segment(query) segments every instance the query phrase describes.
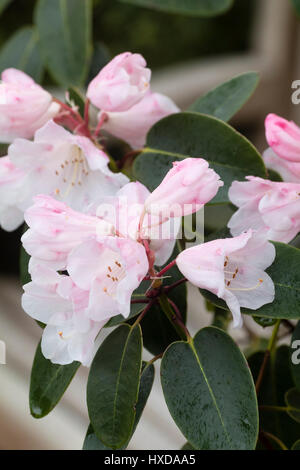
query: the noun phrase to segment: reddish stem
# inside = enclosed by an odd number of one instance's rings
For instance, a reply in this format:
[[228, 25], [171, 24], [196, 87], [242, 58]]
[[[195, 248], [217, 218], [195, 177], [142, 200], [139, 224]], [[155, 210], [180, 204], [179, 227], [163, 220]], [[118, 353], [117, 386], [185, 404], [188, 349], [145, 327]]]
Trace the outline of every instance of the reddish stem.
[[103, 125], [108, 119], [108, 117], [106, 113], [102, 113], [101, 117], [100, 118], [96, 128], [93, 135], [96, 140], [98, 136]]
[[170, 263], [158, 273], [157, 274], [156, 276], [159, 277], [161, 277], [168, 271], [176, 264], [176, 259], [174, 260]]
[[168, 292], [172, 290], [182, 284], [188, 281], [186, 280], [188, 279], [184, 278], [180, 280], [179, 280], [172, 284], [168, 286], [165, 286], [164, 288], [165, 292]]

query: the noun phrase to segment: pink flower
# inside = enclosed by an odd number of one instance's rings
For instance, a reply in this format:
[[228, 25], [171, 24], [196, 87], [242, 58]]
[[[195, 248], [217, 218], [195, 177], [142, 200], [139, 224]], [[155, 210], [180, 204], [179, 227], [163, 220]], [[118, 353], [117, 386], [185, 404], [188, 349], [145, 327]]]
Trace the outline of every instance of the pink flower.
[[[107, 203], [99, 206], [97, 210], [97, 215], [112, 224], [115, 228], [115, 232], [119, 234], [123, 237], [128, 237], [134, 240], [139, 239], [140, 235], [139, 231], [141, 218], [144, 212], [144, 204], [147, 198], [150, 194], [149, 190], [142, 184], [138, 182], [132, 182], [121, 188], [115, 197], [107, 198]], [[163, 224], [159, 216], [146, 215], [143, 219], [142, 232], [141, 234], [143, 238], [148, 240], [150, 249], [155, 253], [155, 265], [160, 266], [166, 263], [173, 251], [181, 223], [181, 218], [168, 219]]]
[[217, 194], [218, 190], [224, 183], [220, 180], [219, 175], [209, 168], [209, 164], [206, 160], [199, 158], [188, 158], [173, 163], [173, 167], [167, 174], [161, 183], [146, 200], [145, 205], [146, 212], [155, 215], [162, 215], [166, 217], [176, 217], [188, 215], [198, 211]]
[[112, 316], [120, 314], [127, 318], [130, 312], [130, 302], [133, 291], [138, 287], [148, 271], [149, 266], [145, 250], [141, 244], [129, 239], [114, 237], [106, 237], [101, 240], [89, 240], [84, 242], [73, 250], [69, 256], [67, 266], [67, 270], [75, 284], [82, 289], [90, 292], [89, 306], [87, 310], [87, 315], [93, 320], [100, 322], [107, 320]]
[[240, 309], [242, 307], [255, 310], [268, 303], [273, 302], [275, 293], [274, 286], [271, 278], [263, 271], [273, 263], [275, 256], [275, 247], [263, 238], [250, 230], [237, 237], [218, 240], [195, 246], [181, 252], [176, 261], [178, 268], [191, 283], [200, 288], [208, 290], [226, 302], [229, 309], [232, 313], [235, 327], [242, 325], [242, 319]]
[[263, 158], [266, 166], [270, 169], [274, 170], [281, 176], [283, 180], [289, 182], [300, 183], [300, 162], [292, 162], [277, 156], [273, 149], [270, 146], [263, 154]]
[[278, 157], [279, 157], [292, 162], [300, 162], [300, 129], [294, 122], [290, 121], [290, 122], [274, 114], [269, 114], [265, 121], [266, 136], [268, 143]]
[[105, 322], [94, 322], [87, 317], [86, 313], [89, 302], [89, 292], [78, 288], [68, 276], [58, 274], [54, 271], [44, 266], [36, 265], [32, 272], [32, 281], [24, 286], [24, 293], [22, 299], [22, 306], [25, 312], [33, 318], [46, 324], [47, 325], [43, 331], [41, 346], [43, 355], [54, 363], [62, 364], [68, 364], [74, 361], [78, 361], [87, 366], [90, 364], [94, 354], [94, 343], [95, 339]]
[[22, 187], [24, 176], [24, 174], [22, 170], [16, 168], [9, 159], [8, 157], [2, 157], [0, 160], [0, 191], [1, 195], [0, 204], [0, 224], [4, 230], [10, 231], [14, 230], [17, 226], [22, 224], [23, 220], [23, 212], [15, 206], [15, 201], [22, 200]]
[[49, 120], [58, 114], [60, 107], [57, 103], [53, 102], [52, 97], [49, 93], [34, 82], [29, 76], [17, 69], [9, 68], [2, 73], [0, 87], [0, 142], [10, 143], [16, 138], [20, 137], [25, 138], [32, 138], [36, 130], [43, 126]]
[[[8, 150], [8, 158], [0, 160], [0, 221], [2, 217], [1, 213], [6, 213], [9, 207], [13, 207], [17, 217], [10, 221], [11, 230], [21, 224], [20, 211], [23, 212], [32, 205], [34, 196], [41, 194], [49, 194], [66, 203], [72, 208], [88, 213], [94, 205], [98, 205], [104, 196], [113, 195], [128, 181], [127, 177], [120, 173], [112, 173], [108, 167], [109, 160], [107, 155], [93, 144], [88, 138], [70, 133], [50, 120], [46, 125], [37, 131], [33, 142], [22, 139], [17, 139], [10, 146]], [[2, 208], [1, 204], [6, 198], [5, 194], [11, 191], [18, 179], [18, 190]], [[10, 165], [10, 178], [8, 178], [6, 169], [8, 164]]]
[[91, 82], [88, 87], [87, 96], [96, 107], [106, 111], [126, 111], [141, 100], [149, 89], [149, 84], [151, 77], [151, 73], [150, 69], [146, 68], [146, 60], [139, 54], [134, 54], [127, 52], [117, 56], [103, 68], [100, 72]]
[[242, 182], [234, 181], [229, 190], [229, 200], [240, 209], [233, 215], [228, 224], [232, 235], [235, 236], [250, 228], [257, 230], [262, 231], [267, 239], [277, 241], [288, 243], [297, 235], [300, 230], [300, 184], [274, 182], [257, 177], [249, 176], [246, 182]]
[[25, 218], [26, 224], [30, 227], [23, 236], [21, 240], [26, 251], [36, 260], [57, 270], [61, 270], [65, 269], [69, 253], [77, 246], [84, 241], [97, 236], [105, 236], [114, 234], [113, 226], [109, 223], [96, 217], [84, 214], [73, 210], [65, 204], [46, 195], [40, 195], [34, 198], [34, 205], [29, 208], [25, 213]]
[[99, 120], [104, 118], [104, 123], [102, 127], [105, 130], [116, 137], [125, 141], [134, 149], [141, 148], [145, 145], [147, 133], [156, 122], [169, 115], [180, 111], [173, 101], [165, 95], [149, 92], [144, 98], [143, 100], [125, 112], [103, 112], [99, 114]]

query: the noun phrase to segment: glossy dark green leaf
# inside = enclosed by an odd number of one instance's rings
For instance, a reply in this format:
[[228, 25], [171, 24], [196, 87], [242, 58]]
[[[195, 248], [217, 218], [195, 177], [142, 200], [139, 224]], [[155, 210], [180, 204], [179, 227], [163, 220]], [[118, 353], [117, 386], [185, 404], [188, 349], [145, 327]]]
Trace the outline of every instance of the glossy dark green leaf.
[[23, 247], [24, 246], [21, 246], [20, 251], [20, 279], [22, 286], [30, 282], [31, 281], [31, 277], [28, 271], [28, 266], [30, 258], [30, 257]]
[[257, 86], [259, 78], [257, 73], [253, 72], [249, 72], [240, 75], [224, 83], [200, 98], [192, 105], [187, 109], [192, 112], [197, 112], [210, 115], [220, 119], [226, 122], [230, 120], [242, 107], [248, 100], [255, 90]]
[[67, 87], [71, 85], [79, 86], [84, 84], [88, 72], [92, 51], [91, 35], [92, 13], [92, 5], [91, 0], [38, 0], [35, 15], [35, 20], [39, 33], [40, 38], [41, 52], [51, 74], [56, 81], [61, 85]]
[[258, 324], [264, 328], [272, 326], [277, 322], [277, 319], [273, 318], [266, 318], [257, 316], [253, 316], [254, 321]]
[[256, 444], [258, 431], [258, 414], [255, 390], [251, 375], [243, 355], [230, 337], [218, 328], [209, 327], [200, 330], [190, 343], [182, 342], [173, 343], [164, 354], [161, 366], [161, 376], [164, 395], [170, 412], [174, 420], [186, 438], [195, 449], [207, 450], [254, 449]]
[[297, 388], [293, 388], [289, 390], [288, 390], [285, 395], [285, 401], [288, 408], [287, 412], [289, 416], [297, 422], [300, 423], [300, 392]]
[[[132, 434], [130, 438], [126, 444], [121, 449], [126, 449], [135, 431], [147, 402], [149, 396], [153, 385], [155, 370], [153, 364], [143, 363], [143, 368], [141, 374], [139, 391], [137, 404], [136, 405], [136, 412]], [[99, 440], [94, 431], [91, 425], [89, 425], [83, 446], [83, 450], [113, 450], [107, 447]]]
[[[273, 280], [275, 287], [275, 298], [273, 303], [267, 304], [256, 310], [242, 308], [242, 312], [246, 314], [267, 318], [282, 319], [300, 319], [300, 250], [284, 243], [274, 242], [276, 250], [276, 258], [274, 262], [266, 271]], [[210, 302], [222, 308], [228, 308], [223, 301], [207, 291], [201, 289], [201, 292]]]
[[[259, 406], [275, 406], [286, 407], [285, 396], [286, 392], [294, 386], [289, 363], [289, 348], [286, 346], [281, 346], [274, 351], [266, 367], [258, 396], [258, 400]], [[260, 409], [260, 428], [265, 431], [277, 436], [289, 449], [293, 444], [300, 436], [300, 424], [294, 421], [286, 412]], [[259, 352], [251, 356], [248, 360], [253, 376], [255, 383], [264, 358], [264, 352]]]
[[[154, 355], [158, 355], [165, 351], [168, 346], [173, 342], [181, 339], [176, 331], [174, 327], [174, 323], [167, 318], [160, 305], [154, 305], [143, 319], [141, 323], [143, 338], [145, 348]], [[181, 284], [181, 285], [170, 291], [167, 295], [177, 306], [182, 316], [183, 322], [186, 322], [187, 306], [187, 289], [186, 284]], [[164, 280], [164, 285], [167, 286], [177, 281], [183, 277], [176, 266], [175, 266], [167, 272], [169, 277]], [[171, 259], [174, 259], [178, 253], [178, 246], [176, 246]]]
[[0, 14], [2, 14], [2, 13], [12, 1], [13, 0], [0, 0]]
[[31, 372], [30, 393], [29, 397], [31, 414], [35, 418], [41, 418], [50, 413], [60, 400], [67, 388], [79, 367], [80, 363], [75, 361], [71, 364], [67, 365], [60, 365], [54, 364], [42, 355], [40, 343], [37, 348]]
[[2, 47], [0, 51], [0, 72], [7, 68], [13, 67], [21, 70], [30, 75], [35, 81], [40, 82], [43, 74], [43, 62], [39, 51], [38, 44], [39, 39], [36, 29], [31, 27], [24, 27], [16, 32]]
[[128, 3], [157, 10], [188, 15], [204, 17], [216, 16], [225, 12], [232, 6], [234, 0], [120, 0], [124, 3]]
[[107, 47], [104, 43], [98, 42], [97, 41], [94, 45], [94, 49], [92, 58], [89, 72], [87, 80], [87, 85], [93, 78], [97, 77], [96, 76], [105, 65], [111, 60], [111, 56], [109, 51]]
[[142, 339], [140, 326], [132, 327], [125, 324], [120, 326], [109, 335], [101, 345], [93, 361], [90, 371], [87, 388], [87, 402], [90, 420], [92, 426], [97, 436], [104, 445], [113, 449], [122, 448], [131, 436], [135, 417], [135, 407], [138, 395], [140, 376], [142, 348]]
[[228, 203], [228, 190], [233, 180], [242, 180], [249, 174], [263, 177], [267, 176], [262, 158], [254, 147], [249, 141], [227, 124], [213, 117], [196, 113], [185, 112], [172, 115], [159, 121], [150, 131], [148, 135], [146, 147], [134, 162], [134, 173], [137, 179], [143, 183], [152, 191], [159, 185], [166, 174], [172, 168], [172, 162], [189, 157], [201, 157], [207, 160], [212, 168], [219, 174], [224, 183], [224, 187], [220, 188], [212, 203]]

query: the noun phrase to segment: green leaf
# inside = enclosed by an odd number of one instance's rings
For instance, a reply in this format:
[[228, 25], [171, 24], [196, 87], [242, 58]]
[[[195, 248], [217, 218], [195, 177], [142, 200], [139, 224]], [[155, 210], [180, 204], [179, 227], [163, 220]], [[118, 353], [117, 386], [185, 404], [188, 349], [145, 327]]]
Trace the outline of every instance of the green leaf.
[[194, 16], [207, 17], [219, 15], [227, 11], [233, 4], [233, 0], [121, 0], [121, 2], [133, 4], [138, 6], [151, 8], [157, 10], [165, 11], [171, 13], [175, 13]]
[[111, 59], [111, 55], [106, 45], [100, 42], [96, 42], [94, 45], [94, 49], [92, 58], [89, 72], [87, 80], [87, 84], [93, 79], [96, 77], [96, 76], [100, 71]]
[[92, 32], [92, 5], [91, 0], [39, 0], [35, 12], [35, 20], [39, 33], [40, 38], [41, 52], [52, 76], [61, 85], [67, 87], [84, 85], [88, 71], [92, 52], [91, 34]]
[[219, 174], [224, 183], [224, 187], [220, 188], [212, 203], [229, 203], [228, 190], [233, 180], [243, 180], [246, 176], [251, 175], [266, 177], [266, 172], [262, 158], [254, 147], [249, 141], [227, 124], [213, 117], [195, 113], [184, 112], [171, 115], [161, 120], [150, 130], [147, 140], [147, 146], [137, 158], [134, 164], [134, 175], [152, 191], [159, 185], [166, 174], [172, 168], [172, 162], [181, 160], [188, 157], [201, 157], [207, 160], [212, 168]]
[[291, 0], [296, 10], [298, 16], [300, 16], [300, 0]]
[[[273, 280], [275, 287], [275, 299], [272, 303], [267, 304], [256, 310], [242, 308], [242, 313], [266, 318], [283, 319], [300, 319], [300, 250], [287, 244], [276, 242], [271, 242], [275, 245], [276, 251], [276, 258], [274, 262], [266, 271]], [[205, 298], [215, 305], [224, 309], [228, 309], [224, 301], [207, 291], [200, 289]]]
[[291, 388], [293, 389], [288, 390], [285, 395], [285, 401], [288, 408], [287, 412], [289, 416], [297, 422], [300, 423], [300, 391], [296, 388]]
[[[139, 391], [137, 404], [136, 405], [136, 412], [132, 434], [129, 439], [127, 443], [121, 449], [126, 449], [135, 431], [141, 417], [151, 391], [153, 385], [155, 370], [153, 364], [143, 362], [143, 368], [141, 374]], [[83, 450], [113, 450], [107, 447], [99, 440], [94, 431], [91, 425], [90, 425], [87, 432], [85, 440], [83, 446]]]
[[0, 0], [0, 16], [2, 13], [8, 6], [12, 1], [13, 0]]
[[[285, 398], [286, 391], [294, 386], [289, 365], [289, 348], [284, 345], [275, 350], [267, 364], [259, 392], [258, 397], [259, 406], [273, 406], [286, 407]], [[271, 433], [280, 439], [287, 447], [291, 447], [295, 441], [300, 437], [300, 425], [296, 422], [285, 412], [280, 411], [276, 412], [269, 410], [260, 409], [260, 427], [263, 431]], [[251, 369], [254, 381], [256, 381], [264, 358], [264, 352], [259, 352], [251, 356], [248, 361]]]
[[38, 34], [35, 28], [31, 27], [24, 27], [16, 32], [2, 47], [0, 53], [0, 72], [7, 68], [13, 67], [21, 70], [28, 74], [37, 82], [41, 82], [43, 74], [43, 64], [38, 47], [38, 40], [39, 42]]
[[25, 250], [23, 246], [21, 246], [20, 251], [20, 279], [22, 286], [30, 282], [31, 282], [31, 277], [28, 271], [28, 266], [30, 258], [30, 256]]
[[220, 119], [226, 122], [230, 120], [242, 107], [248, 100], [255, 90], [259, 80], [259, 75], [255, 72], [248, 72], [240, 75], [224, 83], [208, 93], [204, 96], [200, 97], [194, 104], [190, 106], [188, 110], [192, 112], [196, 112], [210, 115]]
[[124, 324], [120, 326], [107, 337], [100, 347], [92, 363], [87, 386], [87, 402], [90, 420], [92, 426], [97, 436], [104, 445], [113, 449], [121, 448], [128, 440], [132, 432], [136, 412], [135, 407], [137, 402], [140, 378], [142, 347], [142, 339], [140, 326], [132, 327]]
[[31, 415], [35, 418], [41, 418], [50, 413], [60, 400], [67, 388], [79, 367], [80, 363], [75, 361], [71, 364], [67, 365], [62, 365], [54, 364], [49, 360], [44, 357], [41, 351], [41, 345], [39, 344], [37, 348], [31, 373], [30, 391], [29, 398]]
[[290, 347], [290, 362], [291, 370], [294, 382], [298, 390], [300, 390], [300, 335], [300, 322], [298, 322], [296, 327], [292, 335]]
[[167, 349], [162, 360], [161, 369], [162, 386], [167, 405], [172, 416], [177, 425], [193, 447], [200, 450], [231, 450], [254, 449], [256, 444], [258, 432], [258, 414], [255, 390], [251, 375], [243, 355], [230, 337], [218, 328], [209, 327], [200, 330], [190, 343], [180, 342], [174, 343]]
[[257, 316], [253, 316], [254, 321], [258, 324], [264, 328], [272, 326], [276, 324], [277, 320], [278, 319], [272, 318], [266, 318]]

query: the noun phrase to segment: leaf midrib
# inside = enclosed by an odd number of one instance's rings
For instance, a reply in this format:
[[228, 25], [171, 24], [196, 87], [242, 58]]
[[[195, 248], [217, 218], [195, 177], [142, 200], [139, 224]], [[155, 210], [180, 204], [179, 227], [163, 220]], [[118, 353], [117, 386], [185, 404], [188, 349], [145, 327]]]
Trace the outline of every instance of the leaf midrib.
[[205, 372], [197, 353], [193, 340], [192, 339], [189, 343], [189, 344], [199, 366], [201, 372], [203, 376], [208, 389], [210, 395], [216, 410], [226, 437], [231, 448], [233, 449], [231, 439], [224, 422], [222, 417], [221, 412], [218, 406], [216, 398], [214, 394], [211, 386]]

